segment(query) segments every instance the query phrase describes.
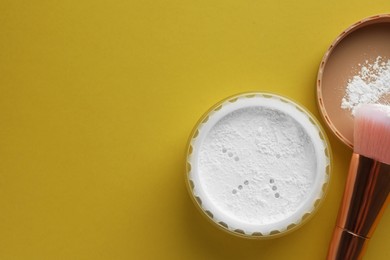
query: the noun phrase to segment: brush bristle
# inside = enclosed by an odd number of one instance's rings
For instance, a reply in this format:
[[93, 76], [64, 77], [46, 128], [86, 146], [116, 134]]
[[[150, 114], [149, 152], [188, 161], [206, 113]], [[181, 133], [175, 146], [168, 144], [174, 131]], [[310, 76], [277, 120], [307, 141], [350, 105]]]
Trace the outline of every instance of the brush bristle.
[[354, 152], [390, 165], [390, 106], [374, 104], [369, 104], [367, 105], [363, 105], [356, 110], [354, 128]]

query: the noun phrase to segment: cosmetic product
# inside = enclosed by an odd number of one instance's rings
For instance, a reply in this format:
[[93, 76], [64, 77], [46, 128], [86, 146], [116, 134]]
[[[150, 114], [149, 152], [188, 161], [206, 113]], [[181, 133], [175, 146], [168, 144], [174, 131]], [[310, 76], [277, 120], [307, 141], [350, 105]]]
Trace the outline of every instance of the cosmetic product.
[[266, 238], [279, 236], [300, 227], [316, 210], [323, 200], [329, 180], [331, 163], [329, 144], [322, 128], [313, 116], [303, 107], [284, 97], [268, 93], [253, 92], [237, 95], [226, 99], [212, 107], [199, 121], [190, 137], [188, 146], [186, 179], [190, 195], [201, 212], [205, 216], [220, 228], [232, 234], [249, 238]]
[[327, 125], [340, 140], [350, 147], [353, 148], [353, 130], [354, 112], [360, 105], [369, 103], [382, 104], [390, 104], [390, 14], [382, 14], [366, 18], [355, 23], [341, 33], [334, 41], [326, 52], [321, 62], [318, 73], [317, 82], [317, 101], [322, 117]]

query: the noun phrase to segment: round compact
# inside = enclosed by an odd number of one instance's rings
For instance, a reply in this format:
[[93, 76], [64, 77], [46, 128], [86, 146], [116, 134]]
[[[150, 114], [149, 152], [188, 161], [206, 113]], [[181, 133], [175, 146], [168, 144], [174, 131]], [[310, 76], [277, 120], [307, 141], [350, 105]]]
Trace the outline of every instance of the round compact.
[[187, 158], [187, 171], [186, 180], [190, 194], [195, 204], [206, 217], [222, 229], [230, 233], [249, 238], [267, 238], [279, 236], [300, 227], [315, 211], [323, 200], [330, 175], [330, 147], [324, 132], [319, 124], [307, 110], [287, 98], [272, 94], [255, 92], [237, 95], [226, 99], [212, 107], [199, 121], [195, 127], [189, 140]]
[[384, 14], [367, 18], [354, 24], [340, 34], [328, 49], [324, 56], [319, 68], [317, 86], [317, 100], [323, 119], [329, 127], [340, 140], [350, 147], [353, 147], [353, 126], [354, 112], [360, 104], [373, 103], [390, 104], [390, 14]]

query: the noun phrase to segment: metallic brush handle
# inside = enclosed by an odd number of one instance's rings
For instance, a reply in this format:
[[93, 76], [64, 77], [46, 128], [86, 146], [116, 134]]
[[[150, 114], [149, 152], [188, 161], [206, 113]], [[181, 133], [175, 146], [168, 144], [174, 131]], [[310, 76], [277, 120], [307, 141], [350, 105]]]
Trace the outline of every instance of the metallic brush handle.
[[348, 176], [345, 190], [336, 225], [330, 245], [327, 260], [350, 260], [361, 259], [364, 253], [368, 243], [387, 205], [390, 201], [389, 190], [390, 192], [390, 165], [382, 163], [367, 157], [354, 153], [352, 157]]

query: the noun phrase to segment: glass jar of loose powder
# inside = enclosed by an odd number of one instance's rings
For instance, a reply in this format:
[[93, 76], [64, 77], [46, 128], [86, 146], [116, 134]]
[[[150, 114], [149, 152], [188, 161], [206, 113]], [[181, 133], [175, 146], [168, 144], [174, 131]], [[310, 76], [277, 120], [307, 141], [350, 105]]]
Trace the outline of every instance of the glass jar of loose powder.
[[331, 160], [329, 143], [322, 128], [314, 117], [305, 109], [287, 98], [268, 93], [246, 93], [227, 98], [210, 109], [199, 121], [191, 135], [188, 146], [186, 179], [190, 195], [203, 214], [220, 228], [230, 233], [249, 238], [267, 238], [279, 236], [295, 229], [303, 224], [316, 210], [323, 200], [330, 177]]

